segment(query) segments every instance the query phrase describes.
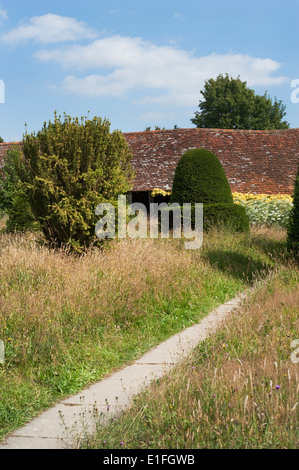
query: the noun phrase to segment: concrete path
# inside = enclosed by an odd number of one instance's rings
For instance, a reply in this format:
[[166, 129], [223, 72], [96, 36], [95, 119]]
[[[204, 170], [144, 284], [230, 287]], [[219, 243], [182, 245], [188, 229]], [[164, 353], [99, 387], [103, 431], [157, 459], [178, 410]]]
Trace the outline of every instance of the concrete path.
[[112, 417], [116, 417], [123, 410], [131, 404], [133, 397], [139, 393], [144, 387], [149, 386], [151, 381], [161, 377], [172, 369], [180, 360], [189, 355], [192, 349], [201, 341], [205, 339], [217, 329], [220, 324], [231, 311], [240, 305], [246, 294], [237, 297], [214, 310], [198, 324], [188, 328], [180, 333], [175, 335], [151, 350], [133, 364], [122, 369], [86, 389], [80, 393], [63, 400], [52, 408], [44, 412], [31, 422], [8, 437], [0, 449], [64, 449], [73, 447], [79, 444], [81, 437], [92, 432], [95, 427], [95, 423], [98, 418], [104, 423]]

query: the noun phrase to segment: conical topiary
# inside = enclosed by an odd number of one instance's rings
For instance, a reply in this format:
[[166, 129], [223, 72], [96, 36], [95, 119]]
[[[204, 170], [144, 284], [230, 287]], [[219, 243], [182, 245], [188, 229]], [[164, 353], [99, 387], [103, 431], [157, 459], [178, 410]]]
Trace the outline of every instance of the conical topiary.
[[198, 203], [213, 204], [226, 203], [233, 204], [233, 199], [230, 187], [223, 168], [218, 158], [210, 151], [206, 149], [193, 149], [186, 152], [179, 161], [174, 176], [171, 201], [179, 203], [181, 205], [184, 203]]
[[[171, 200], [171, 203], [178, 203], [182, 206], [185, 203], [203, 203], [204, 230], [208, 229], [216, 225], [225, 225], [236, 231], [249, 231], [249, 221], [244, 208], [233, 203], [233, 198], [229, 184], [223, 168], [218, 158], [210, 151], [206, 149], [193, 149], [186, 152], [179, 161], [174, 176]], [[192, 224], [194, 227], [194, 214], [192, 217]]]

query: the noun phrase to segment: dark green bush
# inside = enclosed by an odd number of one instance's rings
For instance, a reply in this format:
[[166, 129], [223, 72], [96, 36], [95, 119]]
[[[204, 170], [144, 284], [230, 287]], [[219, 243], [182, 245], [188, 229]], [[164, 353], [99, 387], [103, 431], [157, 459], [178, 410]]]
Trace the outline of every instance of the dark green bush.
[[118, 194], [126, 194], [130, 189], [130, 184], [133, 175], [130, 163], [132, 154], [125, 139], [119, 131], [110, 132], [110, 122], [97, 117], [91, 120], [87, 118], [78, 119], [65, 115], [63, 120], [55, 114], [54, 122], [45, 123], [43, 129], [36, 134], [24, 134], [23, 147], [25, 170], [19, 171], [20, 187], [28, 199], [35, 220], [39, 222], [46, 239], [54, 246], [65, 246], [79, 253], [92, 244], [101, 242], [95, 237], [95, 226], [99, 218], [95, 214], [95, 210], [98, 204], [107, 202], [116, 205]]
[[233, 199], [230, 187], [221, 163], [213, 153], [205, 149], [193, 149], [186, 152], [179, 161], [175, 172], [172, 191], [171, 202], [176, 202], [181, 205], [184, 203], [201, 203], [208, 204], [233, 203]]
[[[185, 203], [203, 203], [203, 218], [204, 230], [208, 230], [215, 225], [220, 226], [225, 226], [235, 231], [249, 231], [249, 221], [244, 208], [233, 203], [233, 198], [230, 187], [223, 168], [217, 157], [211, 152], [205, 149], [193, 149], [186, 152], [181, 158], [176, 169], [173, 184], [171, 202], [178, 202], [181, 206]], [[191, 219], [191, 224], [194, 228], [194, 210]]]
[[287, 240], [287, 245], [288, 249], [295, 257], [299, 259], [299, 164], [296, 178], [295, 182], [295, 186], [293, 196], [293, 207], [291, 211], [290, 220], [288, 229]]
[[208, 230], [216, 225], [220, 227], [224, 225], [234, 231], [239, 232], [249, 232], [249, 220], [244, 207], [236, 204], [211, 204], [209, 205], [204, 205], [203, 212], [204, 226], [205, 230]]

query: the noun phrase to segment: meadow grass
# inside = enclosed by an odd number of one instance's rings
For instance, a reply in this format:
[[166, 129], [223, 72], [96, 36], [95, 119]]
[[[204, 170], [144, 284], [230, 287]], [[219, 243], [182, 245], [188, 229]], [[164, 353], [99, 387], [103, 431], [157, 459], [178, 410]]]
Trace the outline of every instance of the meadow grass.
[[104, 427], [98, 420], [96, 434], [81, 442], [81, 448], [132, 449], [294, 449], [299, 445], [298, 421], [299, 415], [298, 397], [299, 377], [298, 363], [291, 361], [291, 341], [298, 338], [299, 284], [299, 271], [297, 267], [280, 268], [265, 285], [256, 290], [241, 310], [235, 310], [215, 335], [200, 343], [188, 358], [165, 377], [155, 382], [135, 400], [133, 406], [118, 419]]
[[5, 342], [6, 363], [0, 366], [0, 438], [4, 437], [62, 398], [80, 391], [85, 387], [101, 379], [113, 370], [138, 358], [149, 349], [173, 334], [199, 321], [212, 309], [247, 288], [257, 279], [264, 276], [279, 263], [283, 263], [285, 258], [285, 234], [281, 232], [242, 234], [236, 235], [215, 231], [205, 237], [202, 250], [185, 250], [183, 240], [116, 240], [101, 251], [92, 249], [84, 256], [78, 257], [61, 250], [52, 250], [45, 246], [37, 234], [12, 234], [0, 233], [0, 338]]

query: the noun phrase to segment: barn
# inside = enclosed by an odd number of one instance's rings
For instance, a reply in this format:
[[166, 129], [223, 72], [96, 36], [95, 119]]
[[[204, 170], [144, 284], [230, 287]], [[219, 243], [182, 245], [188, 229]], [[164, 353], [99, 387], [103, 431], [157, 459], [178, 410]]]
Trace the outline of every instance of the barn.
[[[147, 206], [152, 200], [151, 192], [155, 189], [166, 191], [171, 191], [175, 169], [180, 158], [185, 151], [194, 148], [205, 148], [216, 154], [222, 164], [233, 192], [260, 194], [292, 194], [298, 166], [299, 154], [299, 128], [282, 130], [245, 130], [203, 129], [197, 128], [183, 129], [179, 129], [135, 132], [123, 134], [133, 153], [132, 165], [135, 171], [136, 176], [132, 190], [129, 195], [131, 202], [142, 202]], [[4, 161], [7, 150], [14, 144], [3, 142], [0, 146], [0, 168]]]
[[142, 202], [147, 205], [151, 200], [151, 192], [156, 188], [165, 191], [171, 191], [175, 169], [180, 158], [185, 151], [194, 148], [205, 148], [216, 154], [222, 164], [231, 187], [232, 192], [259, 194], [292, 194], [299, 161], [299, 128], [283, 130], [236, 130], [192, 128], [188, 129], [179, 129], [137, 132], [124, 134], [133, 154], [132, 164], [136, 173], [134, 185], [130, 195], [132, 202]]

